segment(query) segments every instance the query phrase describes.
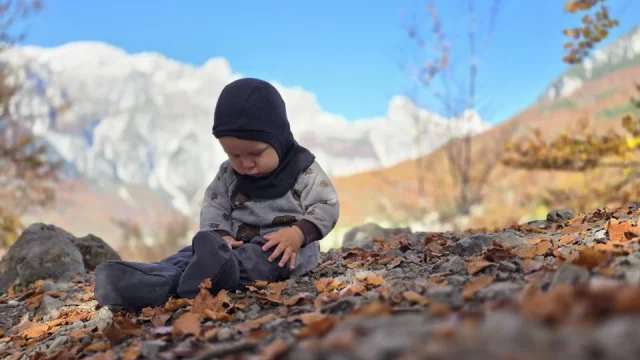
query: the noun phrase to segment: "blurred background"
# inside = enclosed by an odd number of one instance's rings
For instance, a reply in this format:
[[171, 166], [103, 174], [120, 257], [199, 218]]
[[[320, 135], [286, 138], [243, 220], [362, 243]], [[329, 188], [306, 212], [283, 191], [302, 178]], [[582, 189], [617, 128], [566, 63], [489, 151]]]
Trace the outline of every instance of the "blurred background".
[[640, 2], [620, 0], [563, 1], [469, 0], [324, 1], [320, 3], [285, 1], [209, 1], [169, 2], [23, 0], [1, 2], [0, 99], [0, 257], [29, 223], [52, 223], [78, 236], [91, 233], [104, 239], [126, 259], [156, 261], [188, 243], [196, 230], [203, 193], [225, 156], [211, 132], [215, 102], [224, 85], [240, 77], [258, 77], [273, 83], [283, 93], [295, 138], [314, 153], [332, 179], [341, 199], [340, 223], [321, 243], [324, 250], [340, 245], [347, 230], [370, 222], [386, 228], [410, 228], [414, 231], [455, 231], [471, 228], [493, 229], [545, 217], [550, 209], [571, 208], [580, 211], [638, 200], [636, 151], [639, 142], [640, 88]]

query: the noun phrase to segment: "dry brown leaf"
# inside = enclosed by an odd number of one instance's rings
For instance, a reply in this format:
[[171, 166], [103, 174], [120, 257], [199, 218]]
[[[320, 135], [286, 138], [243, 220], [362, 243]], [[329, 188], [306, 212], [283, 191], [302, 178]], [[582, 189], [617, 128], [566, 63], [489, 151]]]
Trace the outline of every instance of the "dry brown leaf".
[[340, 291], [340, 296], [345, 297], [357, 295], [364, 295], [367, 291], [366, 287], [362, 285], [357, 284], [353, 284], [345, 288]]
[[308, 325], [313, 322], [320, 320], [326, 317], [327, 317], [327, 315], [322, 313], [317, 312], [313, 312], [311, 313], [305, 313], [289, 317], [288, 319], [291, 320], [300, 320], [303, 324]]
[[444, 248], [439, 244], [436, 242], [429, 242], [431, 243], [427, 244], [426, 248], [430, 250], [431, 252], [440, 253], [442, 252]]
[[165, 308], [157, 307], [156, 309], [155, 307], [151, 318], [151, 322], [155, 327], [159, 327], [164, 326], [173, 313]]
[[92, 317], [92, 313], [88, 312], [79, 312], [77, 313], [66, 317], [65, 321], [69, 324], [76, 323], [74, 322], [80, 321], [84, 321], [89, 319]]
[[268, 281], [258, 280], [247, 285], [259, 290], [262, 289], [266, 289], [268, 285]]
[[278, 318], [275, 314], [268, 314], [249, 322], [236, 325], [236, 329], [241, 332], [245, 333], [250, 331], [259, 329], [263, 325], [269, 322], [277, 320]]
[[298, 293], [295, 295], [287, 299], [284, 303], [284, 305], [289, 306], [301, 305], [306, 304], [312, 304], [313, 300], [313, 296], [311, 293], [305, 292], [301, 292], [303, 293]]
[[494, 282], [494, 276], [482, 276], [473, 279], [466, 283], [463, 288], [462, 293], [464, 300], [468, 300], [472, 299], [477, 291], [482, 288]]
[[103, 341], [99, 342], [93, 343], [84, 348], [83, 351], [88, 352], [99, 352], [108, 350], [110, 347], [109, 343], [105, 341]]
[[170, 298], [164, 305], [165, 309], [169, 310], [170, 311], [174, 311], [191, 306], [191, 304], [193, 300], [192, 299], [180, 298], [176, 299], [174, 298]]
[[550, 253], [552, 249], [550, 240], [543, 240], [533, 245], [522, 245], [518, 246], [515, 250], [515, 255], [523, 259], [532, 258], [536, 256], [542, 256], [546, 255]]
[[377, 275], [366, 275], [368, 276], [361, 277], [357, 277], [356, 280], [364, 284], [369, 288], [374, 287], [380, 286], [384, 284], [384, 279], [381, 277]]
[[127, 348], [123, 354], [122, 359], [123, 360], [134, 360], [138, 358], [141, 353], [142, 348], [141, 344], [139, 340], [136, 339], [132, 341], [132, 342]]
[[129, 319], [121, 317], [114, 318], [114, 323], [118, 326], [121, 332], [126, 335], [136, 336], [142, 334], [143, 330], [139, 326]]
[[196, 336], [200, 333], [200, 317], [196, 314], [192, 312], [186, 312], [179, 316], [173, 323], [173, 335], [178, 336], [183, 336], [189, 334]]
[[429, 300], [421, 295], [413, 291], [405, 291], [404, 293], [403, 291], [403, 296], [408, 302], [417, 304], [421, 306], [425, 306], [425, 305], [429, 304]]
[[20, 332], [20, 336], [25, 339], [35, 339], [48, 335], [48, 332], [49, 328], [47, 324], [34, 324], [32, 325]]
[[330, 331], [334, 327], [338, 320], [335, 316], [328, 316], [311, 323], [304, 328], [299, 331], [296, 336], [298, 339], [302, 339], [310, 337], [320, 337], [324, 335]]
[[27, 308], [27, 309], [31, 311], [33, 311], [37, 309], [40, 305], [40, 303], [44, 295], [45, 294], [41, 294], [30, 297], [26, 302]]
[[592, 225], [588, 224], [575, 223], [561, 229], [560, 233], [564, 234], [579, 233], [583, 231], [588, 230], [591, 226]]
[[213, 321], [230, 321], [234, 318], [231, 315], [225, 312], [217, 311], [213, 311], [209, 309], [205, 309], [202, 313], [205, 317]]
[[577, 239], [577, 235], [573, 234], [568, 234], [570, 235], [562, 235], [560, 239], [556, 244], [556, 247], [570, 245], [574, 244]]
[[353, 269], [359, 266], [359, 264], [354, 262], [350, 262], [352, 263], [348, 263], [344, 265], [345, 267], [349, 269]]
[[393, 269], [400, 265], [405, 259], [401, 257], [398, 257], [394, 259], [387, 265], [388, 270], [389, 269]]
[[260, 356], [261, 360], [274, 360], [282, 358], [285, 355], [291, 350], [292, 346], [291, 344], [287, 343], [280, 338], [278, 338], [261, 350]]
[[448, 304], [444, 303], [435, 303], [430, 306], [429, 310], [429, 314], [433, 317], [440, 317], [448, 315], [451, 313], [451, 309]]
[[606, 263], [608, 259], [603, 253], [599, 251], [589, 247], [580, 247], [569, 257], [568, 261], [576, 265], [584, 267], [590, 269], [600, 266]]
[[546, 264], [543, 262], [530, 259], [525, 259], [522, 264], [522, 268], [525, 274], [535, 271], [539, 270]]
[[473, 275], [487, 267], [494, 265], [496, 265], [494, 263], [487, 261], [482, 258], [473, 258], [468, 260], [465, 267], [469, 275]]

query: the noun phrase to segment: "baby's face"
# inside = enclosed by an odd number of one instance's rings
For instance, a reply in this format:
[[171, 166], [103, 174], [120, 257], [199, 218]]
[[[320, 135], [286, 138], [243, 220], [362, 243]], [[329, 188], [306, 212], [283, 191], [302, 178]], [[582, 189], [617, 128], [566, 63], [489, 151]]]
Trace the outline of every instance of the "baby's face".
[[229, 157], [231, 165], [235, 171], [243, 175], [247, 175], [259, 177], [268, 175], [271, 172], [279, 165], [279, 159], [277, 153], [273, 147], [266, 143], [257, 141], [244, 140], [233, 137], [222, 137], [218, 139], [222, 147]]

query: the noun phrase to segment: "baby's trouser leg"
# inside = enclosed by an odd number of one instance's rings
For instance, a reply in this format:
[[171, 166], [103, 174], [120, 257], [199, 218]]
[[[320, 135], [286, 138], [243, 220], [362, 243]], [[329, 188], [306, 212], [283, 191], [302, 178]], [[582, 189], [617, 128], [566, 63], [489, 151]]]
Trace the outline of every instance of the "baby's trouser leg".
[[185, 298], [193, 298], [200, 292], [200, 285], [204, 279], [210, 278], [212, 284], [210, 291], [214, 294], [223, 289], [230, 290], [235, 288], [238, 280], [238, 272], [237, 261], [232, 255], [232, 250], [227, 243], [221, 236], [214, 232], [204, 231], [200, 231], [194, 237], [192, 241], [192, 245], [194, 253], [192, 260], [186, 268], [180, 279], [177, 291], [179, 296]]
[[181, 274], [185, 270], [192, 258], [192, 250], [190, 245], [169, 257], [158, 262], [145, 263], [117, 260], [110, 260], [98, 266], [95, 273], [96, 277], [94, 294], [97, 301], [102, 305], [109, 305], [137, 309], [162, 305], [171, 297], [177, 297], [177, 288]]
[[291, 272], [289, 268], [290, 264], [287, 262], [282, 268], [277, 265], [282, 258], [282, 254], [271, 262], [267, 261], [277, 246], [274, 246], [265, 251], [261, 248], [268, 242], [262, 237], [255, 237], [248, 243], [236, 249], [233, 253], [237, 260], [239, 272], [237, 288], [241, 290], [245, 290], [247, 285], [255, 281], [260, 281], [277, 282], [287, 280], [290, 276]]
[[288, 265], [281, 268], [277, 265], [282, 255], [272, 262], [267, 261], [269, 257], [275, 249], [275, 247], [263, 252], [262, 247], [266, 242], [263, 237], [256, 237], [249, 242], [236, 249], [230, 249], [225, 241], [217, 233], [200, 232], [193, 238], [194, 258], [182, 275], [178, 289], [178, 293], [181, 297], [194, 298], [200, 291], [199, 286], [204, 279], [210, 278], [212, 285], [210, 289], [211, 293], [216, 294], [221, 290], [244, 290], [246, 285], [257, 280], [263, 280], [271, 282], [286, 280], [290, 273]]

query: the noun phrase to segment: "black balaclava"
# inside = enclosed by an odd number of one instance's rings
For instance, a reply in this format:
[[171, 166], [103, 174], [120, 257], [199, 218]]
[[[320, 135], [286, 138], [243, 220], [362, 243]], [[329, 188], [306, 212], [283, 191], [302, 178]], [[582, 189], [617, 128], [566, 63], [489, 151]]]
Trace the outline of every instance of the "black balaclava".
[[293, 188], [300, 173], [307, 169], [315, 160], [315, 156], [308, 150], [297, 143], [292, 134], [286, 112], [285, 103], [276, 88], [267, 82], [253, 78], [243, 78], [232, 82], [224, 87], [218, 99], [214, 115], [213, 135], [217, 138], [230, 136], [246, 140], [265, 142], [274, 148], [279, 158], [279, 164], [271, 173], [263, 177], [255, 177], [236, 173], [237, 181], [237, 191], [250, 197], [268, 199], [281, 197]]

